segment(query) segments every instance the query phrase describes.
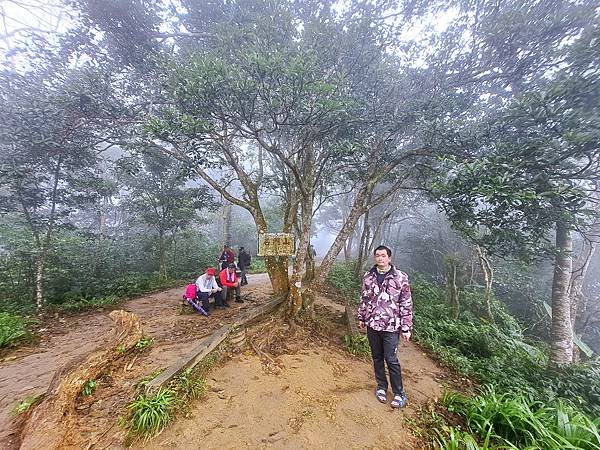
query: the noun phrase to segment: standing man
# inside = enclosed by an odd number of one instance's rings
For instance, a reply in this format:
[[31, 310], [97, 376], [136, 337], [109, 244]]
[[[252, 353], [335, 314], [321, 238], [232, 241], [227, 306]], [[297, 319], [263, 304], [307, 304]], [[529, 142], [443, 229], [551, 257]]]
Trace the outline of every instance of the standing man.
[[375, 265], [363, 276], [363, 285], [360, 304], [357, 313], [360, 330], [366, 329], [372, 355], [377, 386], [375, 393], [377, 400], [383, 403], [387, 403], [387, 395], [388, 383], [385, 372], [384, 361], [387, 363], [393, 395], [392, 408], [401, 408], [405, 406], [407, 399], [402, 383], [401, 368], [397, 355], [397, 348], [400, 336], [406, 341], [410, 341], [412, 326], [412, 301], [409, 281], [407, 275], [396, 268], [391, 263], [392, 252], [388, 247], [381, 245], [374, 250]]
[[247, 285], [248, 283], [246, 275], [246, 272], [249, 268], [251, 264], [251, 255], [245, 251], [244, 247], [240, 247], [238, 257], [238, 267], [241, 271], [241, 285]]
[[212, 296], [215, 300], [215, 308], [222, 308], [223, 306], [221, 296], [222, 289], [218, 285], [215, 278], [215, 271], [212, 267], [206, 268], [206, 273], [202, 275], [195, 281], [197, 296], [201, 300], [203, 309], [208, 313], [209, 307], [209, 298]]

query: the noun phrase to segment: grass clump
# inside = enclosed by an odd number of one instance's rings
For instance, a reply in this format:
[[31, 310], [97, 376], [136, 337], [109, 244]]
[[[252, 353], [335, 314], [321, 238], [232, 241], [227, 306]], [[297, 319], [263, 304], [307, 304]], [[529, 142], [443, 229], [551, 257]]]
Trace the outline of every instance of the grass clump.
[[[204, 377], [207, 371], [222, 356], [218, 348], [194, 368], [188, 368], [182, 371], [179, 376], [172, 381], [168, 388], [160, 388], [152, 398], [140, 393], [128, 407], [130, 413], [128, 418], [120, 418], [120, 423], [129, 429], [129, 439], [139, 436], [148, 438], [159, 432], [178, 414], [186, 415], [190, 401], [203, 397], [207, 390]], [[164, 369], [159, 369], [138, 382], [138, 388], [146, 385], [160, 374]]]
[[171, 389], [159, 389], [155, 396], [148, 397], [144, 394], [139, 394], [137, 397], [129, 406], [131, 413], [131, 419], [129, 422], [129, 429], [132, 434], [146, 437], [150, 437], [161, 431], [170, 421], [173, 416], [173, 410], [177, 402], [177, 398], [175, 392]]
[[371, 357], [370, 348], [368, 340], [366, 335], [358, 334], [347, 334], [342, 337], [345, 346], [348, 351], [355, 356], [364, 357]]
[[207, 391], [207, 387], [204, 378], [195, 373], [193, 369], [189, 368], [183, 371], [176, 380], [174, 388], [180, 399], [185, 402], [203, 397]]
[[94, 380], [88, 380], [84, 385], [83, 390], [82, 388], [81, 394], [84, 396], [91, 396], [97, 387], [97, 382]]
[[548, 371], [548, 350], [545, 344], [525, 337], [519, 325], [496, 299], [492, 303], [495, 324], [485, 319], [483, 293], [473, 288], [465, 291], [461, 298], [461, 311], [457, 318], [442, 288], [414, 277], [412, 287], [415, 310], [415, 337], [425, 347], [431, 350], [443, 361], [459, 373], [474, 379], [484, 387], [484, 394], [473, 399], [455, 397], [448, 407], [466, 420], [468, 428], [437, 427], [437, 440], [441, 448], [578, 448], [600, 450], [600, 441], [597, 436], [598, 423], [591, 419], [600, 417], [600, 361], [591, 361]]
[[26, 397], [15, 406], [14, 410], [14, 414], [18, 415], [27, 412], [31, 407], [37, 403], [43, 398], [44, 394], [38, 394], [34, 395], [30, 395]]
[[[449, 411], [456, 413], [466, 419], [467, 431], [482, 438], [482, 446], [472, 447], [473, 443], [464, 433], [449, 429], [446, 435], [441, 434], [438, 442], [442, 448], [535, 448], [556, 450], [568, 448], [590, 450], [600, 450], [600, 418], [593, 420], [560, 401], [554, 406], [548, 406], [525, 395], [504, 393], [499, 395], [492, 387], [487, 387], [481, 395], [472, 398], [456, 393], [445, 395], [443, 402]], [[463, 446], [455, 446], [454, 442], [460, 442]]]
[[139, 351], [140, 351], [148, 347], [153, 344], [154, 340], [154, 338], [146, 337], [142, 337], [135, 345], [135, 349]]
[[21, 316], [12, 314], [5, 312], [0, 312], [0, 348], [2, 348], [14, 345], [20, 341], [31, 336], [27, 328], [28, 324], [27, 320]]

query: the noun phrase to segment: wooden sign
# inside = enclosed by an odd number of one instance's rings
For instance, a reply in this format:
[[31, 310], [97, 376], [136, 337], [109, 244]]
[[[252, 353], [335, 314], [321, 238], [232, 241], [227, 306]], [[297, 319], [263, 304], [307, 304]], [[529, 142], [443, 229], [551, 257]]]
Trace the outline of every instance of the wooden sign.
[[295, 238], [293, 234], [289, 233], [264, 233], [259, 234], [258, 245], [258, 256], [289, 256], [295, 254]]

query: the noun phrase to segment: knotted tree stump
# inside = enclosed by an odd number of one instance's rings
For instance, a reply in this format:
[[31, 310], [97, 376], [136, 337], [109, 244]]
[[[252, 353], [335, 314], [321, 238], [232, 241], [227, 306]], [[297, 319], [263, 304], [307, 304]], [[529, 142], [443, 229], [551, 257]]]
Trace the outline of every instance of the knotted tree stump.
[[23, 426], [21, 434], [21, 449], [55, 449], [62, 448], [68, 445], [64, 440], [72, 423], [77, 398], [81, 392], [88, 380], [95, 380], [107, 368], [133, 348], [143, 335], [139, 318], [134, 314], [121, 310], [114, 310], [109, 315], [115, 325], [110, 341], [102, 345], [95, 350], [68, 363], [56, 372], [41, 403], [31, 411]]

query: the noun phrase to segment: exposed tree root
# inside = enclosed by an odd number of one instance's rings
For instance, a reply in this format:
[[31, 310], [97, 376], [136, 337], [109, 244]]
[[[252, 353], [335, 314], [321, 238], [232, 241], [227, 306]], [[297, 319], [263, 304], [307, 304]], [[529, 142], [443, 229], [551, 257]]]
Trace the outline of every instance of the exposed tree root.
[[68, 436], [72, 423], [77, 399], [88, 380], [94, 380], [99, 377], [104, 370], [132, 349], [142, 337], [142, 328], [137, 315], [120, 310], [108, 314], [115, 324], [111, 339], [99, 348], [64, 366], [56, 372], [42, 402], [29, 413], [21, 432], [21, 449], [53, 449], [69, 447]]

